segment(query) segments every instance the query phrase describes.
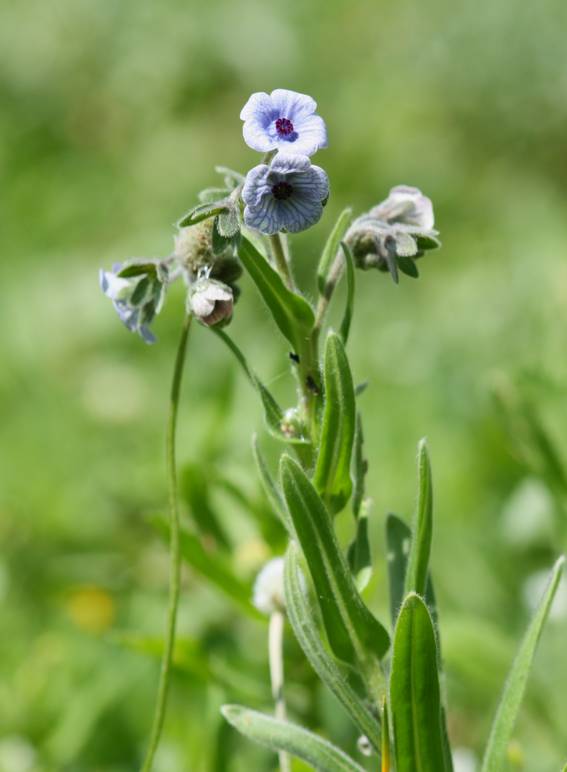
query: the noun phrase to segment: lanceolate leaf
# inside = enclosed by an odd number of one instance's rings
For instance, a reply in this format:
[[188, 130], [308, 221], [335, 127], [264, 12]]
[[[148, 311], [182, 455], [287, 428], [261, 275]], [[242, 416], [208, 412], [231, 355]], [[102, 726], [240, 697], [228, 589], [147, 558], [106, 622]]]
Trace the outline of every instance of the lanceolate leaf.
[[276, 324], [284, 336], [291, 344], [296, 352], [302, 350], [305, 338], [310, 332], [314, 323], [314, 316], [312, 308], [304, 298], [286, 288], [278, 273], [272, 268], [265, 258], [248, 239], [242, 237], [239, 249], [239, 256], [245, 268], [251, 277], [270, 311]]
[[372, 564], [368, 531], [368, 519], [369, 501], [364, 502], [365, 479], [367, 464], [363, 452], [363, 434], [360, 413], [357, 413], [356, 420], [351, 474], [353, 483], [352, 508], [356, 523], [355, 537], [348, 550], [348, 561], [356, 580], [357, 586], [361, 591], [368, 583], [372, 574]]
[[339, 250], [341, 242], [351, 221], [352, 215], [352, 209], [346, 208], [340, 215], [326, 242], [319, 264], [317, 274], [317, 283], [320, 294], [324, 296], [328, 295], [330, 287], [328, 285], [329, 273]]
[[215, 203], [204, 203], [197, 206], [192, 209], [185, 215], [181, 219], [178, 223], [178, 227], [187, 227], [192, 226], [212, 217], [222, 214], [228, 210], [228, 204], [221, 202], [217, 202]]
[[366, 735], [377, 752], [380, 748], [380, 731], [378, 719], [369, 709], [352, 688], [321, 640], [317, 622], [317, 614], [309, 599], [309, 593], [305, 578], [300, 566], [300, 554], [298, 546], [292, 541], [289, 545], [286, 555], [284, 577], [287, 615], [299, 643], [311, 665], [322, 681], [342, 704], [361, 732]]
[[382, 658], [389, 647], [389, 637], [385, 629], [373, 616], [360, 598], [344, 556], [339, 546], [334, 533], [330, 516], [319, 495], [299, 465], [288, 456], [283, 455], [280, 467], [283, 495], [299, 541], [306, 558], [318, 599], [328, 640], [336, 656], [350, 663], [356, 656], [360, 659], [367, 659], [372, 656]]
[[395, 631], [392, 670], [390, 680], [390, 703], [394, 737], [396, 772], [445, 772], [445, 762], [443, 740], [442, 710], [437, 664], [438, 658], [433, 624], [424, 602], [418, 595], [411, 593], [406, 597], [399, 615]]
[[[390, 596], [390, 605], [392, 624], [394, 626], [403, 600], [406, 570], [411, 541], [411, 530], [407, 524], [395, 514], [389, 513], [386, 520], [386, 536], [388, 572]], [[431, 576], [428, 576], [425, 595], [426, 604], [432, 616], [433, 622], [437, 625], [437, 609]]]
[[325, 403], [318, 456], [313, 480], [316, 487], [332, 512], [338, 512], [349, 498], [352, 488], [350, 473], [350, 465], [355, 429], [355, 400], [353, 382], [347, 357], [340, 336], [335, 333], [330, 333], [326, 340], [324, 363], [324, 379]]
[[241, 366], [248, 379], [259, 395], [263, 405], [266, 423], [269, 432], [276, 438], [291, 444], [308, 444], [309, 440], [302, 436], [295, 436], [282, 430], [282, 426], [284, 419], [284, 414], [280, 407], [271, 393], [250, 368], [244, 355], [236, 344], [232, 339], [224, 330], [217, 328], [212, 328], [214, 333], [225, 343], [232, 352]]
[[431, 469], [425, 440], [421, 439], [418, 448], [418, 499], [412, 534], [410, 550], [406, 574], [405, 587], [405, 593], [415, 592], [423, 596], [426, 590], [432, 535], [432, 492]]
[[350, 250], [346, 243], [341, 242], [341, 247], [345, 257], [347, 281], [347, 294], [345, 311], [343, 317], [340, 327], [340, 334], [345, 346], [348, 340], [354, 307], [355, 279], [355, 270], [353, 258]]
[[225, 705], [221, 710], [227, 721], [246, 737], [276, 752], [286, 752], [305, 761], [321, 772], [364, 772], [363, 768], [342, 751], [316, 735], [294, 724], [277, 720], [266, 715], [237, 705]]
[[549, 583], [523, 640], [506, 682], [492, 727], [482, 766], [482, 772], [499, 772], [504, 768], [506, 751], [520, 707], [536, 648], [560, 581], [566, 557], [562, 556], [558, 559], [553, 568]]

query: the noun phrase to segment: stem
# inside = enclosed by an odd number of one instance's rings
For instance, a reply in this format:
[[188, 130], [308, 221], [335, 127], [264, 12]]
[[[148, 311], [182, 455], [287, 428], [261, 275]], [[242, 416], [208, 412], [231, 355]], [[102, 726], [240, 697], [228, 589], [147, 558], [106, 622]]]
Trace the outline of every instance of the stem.
[[[275, 703], [275, 716], [277, 720], [286, 721], [286, 708], [283, 690], [284, 680], [283, 651], [284, 614], [280, 611], [276, 611], [271, 614], [269, 624], [269, 637], [268, 641], [270, 673], [273, 699]], [[291, 768], [288, 754], [282, 751], [278, 753], [280, 772], [290, 772]]]
[[313, 334], [315, 341], [318, 341], [318, 337], [332, 296], [341, 276], [345, 263], [345, 258], [341, 249], [339, 249], [329, 272], [324, 291], [320, 296], [317, 304]]
[[294, 290], [295, 286], [294, 280], [291, 271], [290, 265], [287, 258], [280, 234], [277, 233], [269, 237], [270, 246], [274, 262], [279, 273], [285, 284], [290, 290]]
[[189, 333], [192, 317], [187, 315], [184, 321], [177, 351], [171, 387], [166, 439], [166, 455], [170, 520], [170, 555], [169, 596], [164, 649], [161, 666], [160, 677], [149, 744], [141, 772], [150, 772], [159, 743], [165, 716], [175, 637], [177, 612], [180, 589], [180, 529], [177, 490], [176, 459], [175, 442], [179, 397]]

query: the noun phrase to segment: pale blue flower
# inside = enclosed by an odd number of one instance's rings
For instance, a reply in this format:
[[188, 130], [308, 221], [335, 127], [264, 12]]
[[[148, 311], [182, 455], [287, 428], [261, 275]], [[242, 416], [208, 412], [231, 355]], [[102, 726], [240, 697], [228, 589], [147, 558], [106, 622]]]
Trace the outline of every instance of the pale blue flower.
[[155, 343], [156, 338], [148, 327], [155, 316], [161, 309], [165, 295], [167, 282], [167, 270], [163, 264], [158, 262], [144, 262], [140, 261], [126, 264], [114, 264], [112, 272], [100, 270], [100, 286], [105, 295], [110, 298], [121, 321], [131, 332], [138, 333], [147, 344]]
[[324, 204], [329, 194], [329, 182], [326, 174], [320, 167], [311, 165], [308, 156], [278, 154], [270, 165], [260, 164], [249, 171], [242, 191], [242, 197], [245, 203], [244, 220], [247, 226], [268, 235], [283, 231], [296, 232], [304, 230], [315, 224], [321, 217]]
[[327, 131], [323, 119], [315, 113], [317, 103], [309, 96], [285, 89], [276, 89], [269, 95], [263, 92], [254, 93], [241, 111], [240, 118], [244, 121], [243, 134], [246, 144], [253, 149], [263, 153], [275, 150], [297, 154], [311, 156], [319, 149], [327, 146]]

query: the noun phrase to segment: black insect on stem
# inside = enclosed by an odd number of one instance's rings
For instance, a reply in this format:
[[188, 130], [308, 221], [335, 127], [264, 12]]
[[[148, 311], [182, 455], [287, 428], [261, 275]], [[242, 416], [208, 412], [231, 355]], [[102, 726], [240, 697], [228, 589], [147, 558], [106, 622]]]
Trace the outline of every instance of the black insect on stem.
[[300, 359], [299, 355], [292, 351], [293, 352], [289, 352], [289, 356], [290, 360], [296, 364], [298, 364], [300, 363]]

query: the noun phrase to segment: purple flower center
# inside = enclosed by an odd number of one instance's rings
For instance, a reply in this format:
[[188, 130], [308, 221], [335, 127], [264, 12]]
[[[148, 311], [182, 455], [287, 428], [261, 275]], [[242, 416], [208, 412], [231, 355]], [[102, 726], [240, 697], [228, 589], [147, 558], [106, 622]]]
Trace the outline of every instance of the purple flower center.
[[272, 193], [275, 199], [280, 200], [285, 200], [289, 198], [292, 194], [293, 190], [292, 186], [288, 183], [284, 181], [280, 181], [272, 187]]
[[276, 130], [280, 136], [284, 138], [288, 138], [294, 132], [294, 128], [293, 124], [289, 119], [285, 118], [277, 118], [275, 124]]

